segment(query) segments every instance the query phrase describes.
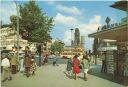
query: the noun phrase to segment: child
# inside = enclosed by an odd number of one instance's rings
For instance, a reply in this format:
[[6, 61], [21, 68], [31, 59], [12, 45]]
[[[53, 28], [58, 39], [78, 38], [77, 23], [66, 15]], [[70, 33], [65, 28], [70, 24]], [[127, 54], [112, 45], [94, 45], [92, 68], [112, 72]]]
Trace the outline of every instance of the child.
[[70, 57], [67, 62], [67, 68], [66, 68], [68, 75], [71, 75], [72, 73], [72, 61]]
[[35, 71], [37, 66], [35, 61], [33, 60], [35, 59], [31, 59], [32, 65], [31, 63], [30, 71], [31, 75], [35, 75]]

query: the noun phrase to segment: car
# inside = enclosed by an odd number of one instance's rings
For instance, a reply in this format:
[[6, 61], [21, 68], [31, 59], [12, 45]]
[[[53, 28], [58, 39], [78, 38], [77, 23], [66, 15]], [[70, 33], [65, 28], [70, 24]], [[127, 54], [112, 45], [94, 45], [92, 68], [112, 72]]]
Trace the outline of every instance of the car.
[[55, 58], [57, 56], [53, 55], [49, 55], [48, 58], [51, 59]]

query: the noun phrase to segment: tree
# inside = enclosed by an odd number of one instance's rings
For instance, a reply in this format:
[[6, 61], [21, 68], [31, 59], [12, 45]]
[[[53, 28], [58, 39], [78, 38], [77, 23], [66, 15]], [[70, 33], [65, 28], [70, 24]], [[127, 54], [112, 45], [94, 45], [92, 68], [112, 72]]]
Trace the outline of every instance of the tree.
[[5, 24], [1, 25], [1, 28], [12, 27], [12, 25], [10, 24]]
[[58, 40], [56, 40], [51, 46], [51, 50], [53, 53], [57, 52], [61, 53], [63, 49], [64, 43], [62, 41]]
[[10, 20], [12, 24], [13, 29], [17, 30], [16, 29], [17, 23], [17, 16], [16, 15], [12, 15], [11, 17], [10, 15]]
[[[41, 45], [45, 43], [49, 40], [51, 39], [50, 34], [49, 34], [51, 30], [53, 27], [53, 18], [51, 17], [46, 16], [46, 15], [39, 7], [35, 2], [36, 1], [31, 1], [31, 0], [27, 3], [22, 5], [20, 5], [20, 8], [19, 13], [20, 11], [19, 24], [20, 24], [19, 27], [19, 32], [22, 38], [26, 40], [28, 40], [28, 42], [36, 42], [40, 44]], [[11, 16], [10, 19], [13, 25], [13, 27], [14, 25], [16, 30], [16, 18], [18, 17], [14, 16]], [[39, 50], [38, 48], [38, 52], [40, 49], [39, 57], [40, 55], [39, 61], [40, 67], [41, 65], [41, 46]]]
[[[35, 2], [36, 1], [29, 1], [28, 3], [21, 5], [20, 6], [20, 18], [19, 22], [20, 22], [19, 30], [20, 28], [19, 32], [22, 38], [29, 41], [30, 42], [34, 42], [43, 43], [50, 39], [51, 39], [50, 34], [49, 34], [51, 30], [53, 27], [53, 18], [51, 17], [46, 16], [46, 15], [39, 7]], [[12, 23], [15, 27], [16, 29], [16, 19], [17, 17], [13, 15], [10, 18], [10, 19]]]

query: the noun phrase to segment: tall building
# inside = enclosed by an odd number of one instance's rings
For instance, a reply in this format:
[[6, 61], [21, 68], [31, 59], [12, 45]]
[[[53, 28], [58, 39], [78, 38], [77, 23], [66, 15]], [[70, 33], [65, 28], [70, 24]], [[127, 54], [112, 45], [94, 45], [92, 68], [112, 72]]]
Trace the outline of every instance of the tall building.
[[85, 36], [81, 36], [81, 47], [84, 48], [85, 42]]
[[82, 56], [85, 51], [84, 47], [85, 49], [84, 44], [85, 46], [85, 36], [80, 36], [80, 32], [78, 28], [76, 28], [75, 31], [74, 36], [74, 40], [71, 41], [71, 46], [65, 46], [63, 50], [63, 52], [61, 52], [61, 56], [63, 57], [72, 58], [75, 56], [73, 55], [80, 54], [81, 54], [80, 58], [82, 59], [83, 57]]
[[75, 29], [74, 40], [74, 46], [80, 46], [80, 32], [78, 28]]

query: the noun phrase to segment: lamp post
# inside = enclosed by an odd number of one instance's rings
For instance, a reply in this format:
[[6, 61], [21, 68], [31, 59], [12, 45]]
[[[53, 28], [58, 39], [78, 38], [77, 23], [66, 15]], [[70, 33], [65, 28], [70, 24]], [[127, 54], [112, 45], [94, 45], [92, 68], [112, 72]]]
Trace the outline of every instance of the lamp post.
[[73, 45], [72, 34], [74, 29], [70, 29], [71, 31], [71, 48]]
[[16, 1], [14, 0], [16, 6], [17, 16], [17, 56], [19, 60], [19, 7]]

